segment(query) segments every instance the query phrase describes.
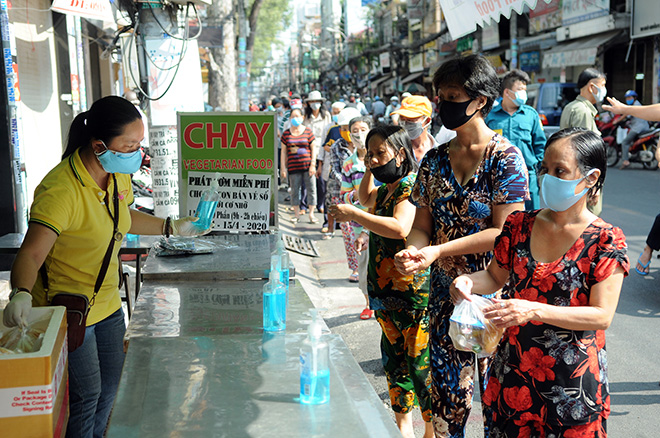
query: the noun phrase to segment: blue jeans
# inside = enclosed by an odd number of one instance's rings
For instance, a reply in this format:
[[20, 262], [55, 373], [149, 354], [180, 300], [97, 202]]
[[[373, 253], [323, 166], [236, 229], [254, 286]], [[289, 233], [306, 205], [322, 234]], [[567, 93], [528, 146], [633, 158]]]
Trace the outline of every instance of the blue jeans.
[[66, 437], [99, 438], [103, 437], [116, 394], [125, 356], [123, 349], [123, 338], [126, 330], [122, 308], [107, 318], [93, 325], [86, 328], [84, 343], [69, 355], [68, 363], [70, 400], [69, 404], [70, 414], [66, 433]]

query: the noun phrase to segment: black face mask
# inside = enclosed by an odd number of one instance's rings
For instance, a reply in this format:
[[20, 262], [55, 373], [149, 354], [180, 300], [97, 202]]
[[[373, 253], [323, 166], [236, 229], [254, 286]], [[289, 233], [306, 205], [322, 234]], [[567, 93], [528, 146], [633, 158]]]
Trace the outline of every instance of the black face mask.
[[397, 167], [396, 162], [396, 156], [387, 163], [379, 167], [371, 168], [371, 171], [375, 178], [382, 183], [389, 184], [394, 182], [401, 178], [404, 174], [404, 170], [402, 166]]
[[453, 130], [467, 123], [479, 110], [476, 110], [473, 114], [469, 115], [466, 114], [467, 108], [472, 101], [472, 99], [465, 102], [456, 102], [442, 101], [440, 104], [439, 113], [443, 124], [448, 130]]

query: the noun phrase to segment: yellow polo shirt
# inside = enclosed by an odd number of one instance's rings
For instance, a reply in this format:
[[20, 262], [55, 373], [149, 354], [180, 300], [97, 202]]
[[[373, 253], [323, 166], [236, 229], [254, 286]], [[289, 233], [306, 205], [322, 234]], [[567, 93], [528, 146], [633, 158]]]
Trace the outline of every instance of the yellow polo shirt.
[[[113, 233], [113, 221], [105, 205], [106, 191], [100, 188], [90, 175], [77, 151], [50, 171], [37, 187], [30, 213], [29, 223], [43, 225], [55, 231], [58, 236], [44, 263], [48, 274], [49, 297], [61, 292], [84, 294], [91, 299], [98, 274]], [[119, 293], [118, 252], [122, 242], [116, 242], [103, 284], [90, 311], [87, 321], [88, 326], [103, 320], [120, 308], [121, 302]], [[134, 202], [130, 174], [115, 174], [119, 195], [119, 231], [125, 236], [131, 225], [129, 206]], [[32, 291], [34, 306], [45, 306], [49, 304], [43, 288], [41, 276], [39, 275]], [[108, 207], [114, 216], [113, 201], [114, 185], [111, 176], [107, 191]]]

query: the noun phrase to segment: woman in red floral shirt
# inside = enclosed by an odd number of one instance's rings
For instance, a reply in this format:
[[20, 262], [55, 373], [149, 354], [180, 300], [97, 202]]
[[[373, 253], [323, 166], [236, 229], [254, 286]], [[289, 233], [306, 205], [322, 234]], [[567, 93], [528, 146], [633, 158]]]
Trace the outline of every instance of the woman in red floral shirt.
[[609, 327], [615, 312], [623, 280], [629, 270], [625, 237], [621, 231], [591, 213], [586, 206], [588, 195], [602, 187], [606, 169], [606, 151], [599, 135], [579, 128], [558, 131], [549, 139], [540, 171], [541, 201], [542, 210], [512, 213], [507, 219], [501, 235], [497, 238], [494, 254], [496, 263], [491, 262], [487, 270], [456, 278], [449, 290], [455, 302], [470, 298], [471, 293], [487, 294], [503, 287], [503, 298], [484, 310], [484, 315], [506, 331], [493, 360], [487, 389], [483, 396], [491, 438], [510, 437], [605, 438], [610, 405], [604, 330]]

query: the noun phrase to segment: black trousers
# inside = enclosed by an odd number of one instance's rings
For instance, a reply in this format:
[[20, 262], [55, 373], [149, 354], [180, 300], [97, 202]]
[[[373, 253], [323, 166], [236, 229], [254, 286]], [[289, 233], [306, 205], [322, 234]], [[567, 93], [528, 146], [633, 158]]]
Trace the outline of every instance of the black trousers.
[[656, 216], [656, 217], [652, 227], [647, 237], [646, 243], [651, 249], [655, 251], [660, 250], [660, 214]]

